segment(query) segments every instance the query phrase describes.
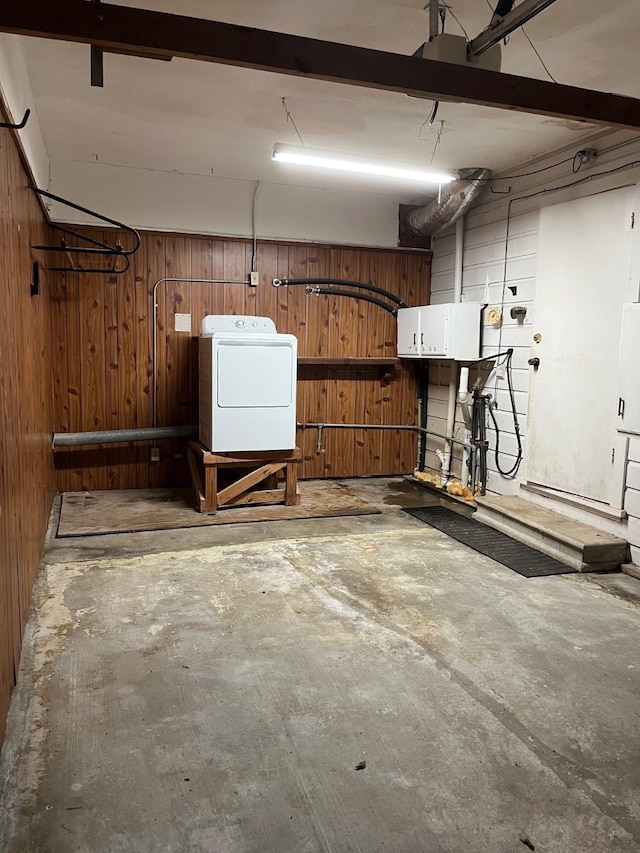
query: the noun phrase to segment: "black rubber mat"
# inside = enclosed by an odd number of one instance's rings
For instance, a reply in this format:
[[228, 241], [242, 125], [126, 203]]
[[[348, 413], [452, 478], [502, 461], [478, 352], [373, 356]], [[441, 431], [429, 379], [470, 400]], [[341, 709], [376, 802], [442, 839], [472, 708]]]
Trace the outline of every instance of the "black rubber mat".
[[572, 568], [530, 547], [487, 525], [465, 517], [442, 506], [428, 506], [415, 508], [404, 508], [405, 512], [426, 523], [476, 551], [528, 578], [556, 575], [576, 572]]

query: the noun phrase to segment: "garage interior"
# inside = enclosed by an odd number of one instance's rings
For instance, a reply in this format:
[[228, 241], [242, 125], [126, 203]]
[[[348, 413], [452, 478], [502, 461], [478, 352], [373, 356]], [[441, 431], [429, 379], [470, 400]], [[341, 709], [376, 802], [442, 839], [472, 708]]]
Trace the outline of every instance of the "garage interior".
[[80, 0], [4, 0], [0, 13], [0, 272], [7, 300], [0, 346], [0, 851], [500, 851], [636, 851], [640, 846], [638, 611], [640, 604], [640, 264], [640, 109], [637, 8], [628, 0], [610, 10], [593, 0], [424, 1], [154, 0], [114, 4]]

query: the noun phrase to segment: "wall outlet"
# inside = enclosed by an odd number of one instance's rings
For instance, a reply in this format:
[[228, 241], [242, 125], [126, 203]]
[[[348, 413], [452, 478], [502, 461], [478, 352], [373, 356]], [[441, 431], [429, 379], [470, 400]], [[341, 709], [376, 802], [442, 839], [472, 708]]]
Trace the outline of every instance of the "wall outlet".
[[259, 284], [259, 272], [257, 271], [251, 271], [250, 274], [250, 285], [256, 288]]
[[152, 447], [151, 449], [150, 460], [152, 462], [159, 462], [160, 460], [160, 449], [156, 447]]

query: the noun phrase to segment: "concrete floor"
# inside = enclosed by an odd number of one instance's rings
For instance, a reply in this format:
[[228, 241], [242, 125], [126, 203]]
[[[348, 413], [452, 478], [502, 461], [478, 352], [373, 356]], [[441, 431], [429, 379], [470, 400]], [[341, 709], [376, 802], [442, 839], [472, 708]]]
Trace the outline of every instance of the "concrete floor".
[[356, 495], [385, 507], [382, 515], [50, 541], [37, 588], [0, 768], [0, 850], [13, 853], [192, 851], [207, 853], [307, 853], [314, 851], [493, 853], [596, 853], [640, 850], [640, 631], [640, 581], [626, 576], [564, 576], [527, 580], [402, 513], [397, 506], [430, 502], [425, 492], [400, 480], [349, 481]]

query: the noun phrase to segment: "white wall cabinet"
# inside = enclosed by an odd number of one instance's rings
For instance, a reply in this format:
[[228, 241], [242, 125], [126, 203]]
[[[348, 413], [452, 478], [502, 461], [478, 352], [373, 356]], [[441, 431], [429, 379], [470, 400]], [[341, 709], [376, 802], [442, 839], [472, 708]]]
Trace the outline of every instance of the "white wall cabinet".
[[458, 361], [469, 361], [479, 358], [481, 305], [477, 303], [450, 303], [402, 309], [398, 310], [398, 356], [406, 358], [421, 358], [450, 359]]
[[632, 303], [624, 305], [622, 327], [619, 368], [617, 427], [619, 431], [629, 433], [640, 434], [640, 303]]

